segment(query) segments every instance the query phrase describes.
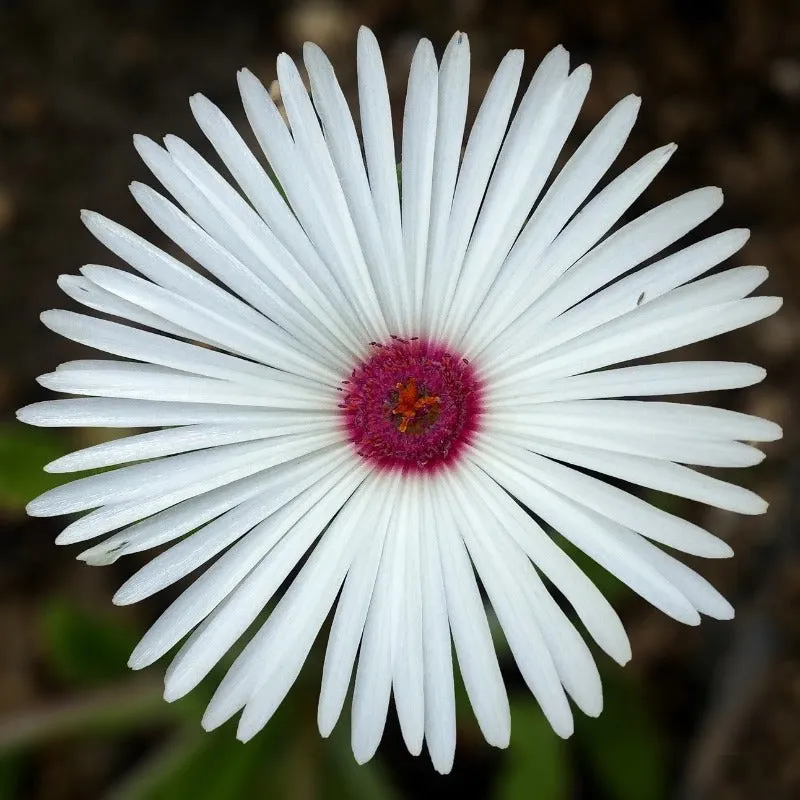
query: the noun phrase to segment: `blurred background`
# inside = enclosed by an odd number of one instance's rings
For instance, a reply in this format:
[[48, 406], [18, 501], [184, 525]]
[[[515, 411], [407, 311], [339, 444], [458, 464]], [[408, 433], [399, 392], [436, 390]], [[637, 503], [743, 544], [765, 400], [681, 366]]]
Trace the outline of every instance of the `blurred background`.
[[[85, 0], [1, 0], [0, 5], [0, 241], [2, 353], [0, 376], [0, 797], [57, 800], [92, 798], [423, 798], [464, 791], [485, 798], [677, 800], [800, 797], [800, 578], [797, 542], [800, 469], [797, 452], [800, 234], [800, 4], [791, 0], [625, 0], [538, 2], [519, 0], [302, 0], [278, 2], [151, 0], [115, 4]], [[607, 706], [599, 720], [579, 719], [575, 736], [565, 743], [550, 732], [506, 656], [504, 662], [513, 708], [512, 745], [505, 753], [485, 746], [462, 695], [455, 769], [448, 779], [434, 775], [426, 755], [415, 760], [405, 752], [392, 711], [380, 754], [368, 767], [356, 767], [349, 752], [348, 720], [343, 719], [329, 741], [320, 741], [314, 721], [322, 652], [316, 650], [287, 701], [265, 731], [246, 747], [235, 742], [232, 724], [210, 736], [198, 724], [211, 683], [173, 707], [161, 701], [163, 664], [134, 675], [124, 667], [130, 648], [171, 598], [170, 590], [135, 608], [114, 608], [109, 601], [116, 587], [141, 564], [133, 558], [102, 569], [86, 567], [52, 544], [63, 522], [25, 519], [24, 504], [59, 478], [41, 473], [41, 464], [109, 433], [26, 429], [12, 418], [14, 408], [47, 397], [33, 377], [82, 352], [39, 325], [41, 309], [71, 305], [56, 288], [56, 276], [110, 257], [79, 224], [79, 208], [95, 208], [146, 235], [152, 234], [125, 188], [132, 179], [152, 181], [132, 150], [131, 133], [175, 133], [204, 148], [187, 106], [190, 93], [204, 91], [241, 126], [245, 119], [236, 95], [235, 71], [246, 64], [269, 85], [280, 50], [296, 55], [309, 38], [326, 48], [351, 99], [355, 83], [355, 35], [359, 24], [372, 25], [382, 44], [399, 121], [411, 52], [419, 36], [429, 36], [440, 53], [454, 29], [467, 30], [471, 41], [473, 110], [506, 49], [527, 49], [527, 75], [550, 47], [563, 42], [577, 63], [590, 61], [595, 79], [570, 146], [618, 99], [631, 91], [644, 96], [643, 110], [619, 166], [670, 140], [681, 147], [633, 212], [700, 185], [723, 186], [727, 201], [707, 230], [747, 225], [753, 236], [736, 261], [770, 266], [766, 292], [787, 298], [783, 311], [764, 323], [693, 348], [692, 357], [752, 361], [770, 369], [766, 384], [707, 400], [779, 421], [787, 431], [784, 441], [767, 445], [767, 461], [736, 477], [772, 502], [765, 518], [744, 518], [673, 500], [656, 499], [726, 538], [736, 550], [736, 559], [698, 565], [738, 608], [736, 621], [685, 628], [651, 609], [592, 564], [581, 562], [617, 605], [631, 635], [634, 659], [623, 671], [599, 653]]]

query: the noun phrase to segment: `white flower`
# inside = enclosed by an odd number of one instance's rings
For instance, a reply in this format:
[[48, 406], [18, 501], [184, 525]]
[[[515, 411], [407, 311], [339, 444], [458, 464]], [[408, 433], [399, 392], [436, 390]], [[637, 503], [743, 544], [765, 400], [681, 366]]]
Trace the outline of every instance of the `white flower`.
[[768, 276], [764, 267], [746, 266], [701, 277], [739, 250], [749, 234], [729, 229], [637, 268], [681, 239], [722, 205], [719, 188], [692, 190], [611, 231], [668, 160], [674, 145], [649, 152], [588, 200], [622, 148], [640, 108], [637, 96], [623, 98], [597, 125], [544, 190], [590, 85], [587, 65], [569, 72], [567, 52], [559, 46], [543, 60], [514, 112], [524, 55], [514, 50], [502, 60], [463, 147], [469, 80], [469, 40], [456, 33], [438, 66], [430, 42], [422, 40], [413, 57], [403, 118], [401, 191], [385, 75], [375, 36], [364, 28], [358, 38], [358, 94], [364, 157], [350, 112], [327, 57], [312, 43], [304, 49], [311, 99], [292, 60], [281, 54], [276, 65], [288, 126], [259, 80], [244, 70], [238, 80], [247, 117], [276, 183], [218, 108], [200, 94], [190, 100], [194, 116], [235, 182], [227, 180], [182, 140], [168, 135], [165, 148], [138, 136], [135, 148], [174, 201], [139, 183], [130, 188], [138, 203], [195, 268], [96, 213], [83, 214], [88, 229], [140, 275], [93, 264], [59, 282], [82, 305], [135, 326], [67, 311], [45, 311], [44, 324], [63, 336], [126, 360], [71, 361], [39, 381], [54, 391], [91, 397], [40, 402], [18, 412], [31, 425], [157, 428], [85, 449], [49, 464], [54, 473], [136, 464], [92, 475], [45, 493], [28, 507], [36, 517], [89, 511], [63, 530], [59, 543], [81, 542], [118, 531], [78, 556], [93, 565], [173, 542], [118, 590], [116, 604], [134, 603], [205, 567], [146, 634], [129, 661], [135, 670], [150, 664], [188, 636], [166, 673], [166, 699], [189, 693], [276, 598], [278, 604], [232, 665], [209, 706], [202, 724], [213, 729], [244, 708], [237, 735], [246, 741], [263, 727], [293, 684], [330, 610], [336, 606], [326, 652], [317, 721], [325, 737], [337, 722], [355, 668], [351, 745], [358, 761], [368, 760], [379, 745], [392, 693], [408, 750], [417, 755], [425, 741], [436, 770], [450, 770], [456, 743], [451, 638], [469, 698], [487, 742], [502, 747], [510, 741], [509, 707], [478, 584], [484, 586], [522, 675], [559, 736], [574, 729], [569, 699], [590, 716], [602, 711], [601, 685], [593, 655], [542, 579], [558, 588], [597, 645], [622, 665], [631, 657], [629, 642], [614, 609], [541, 526], [549, 525], [669, 616], [694, 626], [702, 614], [729, 619], [733, 609], [706, 581], [658, 546], [712, 558], [731, 556], [730, 547], [710, 533], [596, 477], [592, 472], [744, 514], [763, 514], [767, 505], [753, 493], [685, 466], [740, 467], [759, 463], [763, 453], [745, 442], [778, 439], [779, 426], [754, 417], [705, 406], [634, 399], [751, 386], [765, 375], [753, 364], [697, 361], [615, 366], [740, 328], [776, 312], [780, 299], [748, 296]]

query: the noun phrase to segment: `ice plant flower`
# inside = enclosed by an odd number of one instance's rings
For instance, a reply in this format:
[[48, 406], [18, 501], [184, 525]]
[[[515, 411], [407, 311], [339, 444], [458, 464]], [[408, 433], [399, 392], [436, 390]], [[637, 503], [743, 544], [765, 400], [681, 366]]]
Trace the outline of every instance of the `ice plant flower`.
[[759, 366], [711, 360], [618, 366], [748, 325], [777, 311], [779, 298], [749, 296], [768, 276], [764, 267], [746, 266], [703, 276], [742, 248], [748, 231], [730, 230], [687, 245], [681, 240], [723, 203], [719, 188], [698, 188], [620, 225], [620, 220], [669, 159], [675, 146], [656, 148], [595, 191], [621, 150], [636, 119], [640, 98], [627, 96], [609, 111], [547, 184], [590, 85], [587, 65], [570, 72], [568, 54], [559, 46], [544, 58], [517, 103], [524, 54], [513, 50], [503, 59], [465, 136], [470, 62], [468, 38], [456, 33], [438, 65], [430, 41], [421, 41], [413, 57], [403, 115], [400, 187], [386, 78], [376, 38], [362, 28], [357, 49], [360, 137], [329, 60], [313, 43], [303, 49], [311, 94], [287, 54], [276, 61], [285, 119], [261, 83], [246, 69], [237, 76], [245, 113], [272, 175], [218, 108], [200, 94], [191, 98], [191, 110], [230, 178], [173, 135], [161, 145], [139, 136], [134, 144], [165, 193], [135, 182], [130, 189], [144, 212], [183, 254], [183, 260], [95, 212], [82, 216], [89, 230], [137, 273], [93, 264], [59, 280], [65, 294], [103, 316], [52, 310], [42, 315], [49, 329], [113, 357], [67, 363], [39, 380], [49, 390], [86, 397], [37, 402], [18, 413], [30, 425], [155, 429], [79, 450], [48, 465], [52, 473], [114, 467], [47, 492], [28, 506], [35, 517], [89, 511], [64, 528], [59, 544], [101, 539], [78, 557], [95, 565], [169, 544], [120, 588], [114, 602], [130, 604], [197, 573], [136, 647], [129, 664], [140, 670], [183, 642], [167, 671], [165, 697], [172, 701], [194, 688], [242, 637], [244, 645], [210, 702], [202, 724], [213, 729], [242, 710], [237, 736], [246, 741], [262, 728], [289, 691], [333, 606], [317, 717], [322, 736], [332, 732], [353, 679], [352, 748], [359, 763], [376, 752], [392, 695], [406, 745], [416, 755], [425, 743], [436, 770], [448, 772], [455, 752], [454, 654], [478, 723], [489, 744], [504, 747], [510, 736], [509, 707], [481, 592], [482, 585], [523, 677], [555, 731], [566, 738], [573, 730], [572, 702], [585, 714], [599, 715], [603, 696], [597, 668], [583, 636], [549, 589], [556, 587], [596, 645], [622, 665], [632, 653], [618, 614], [552, 537], [555, 530], [662, 611], [685, 624], [734, 615], [731, 606], [710, 584], [663, 548], [711, 558], [731, 556], [730, 546], [699, 526], [650, 504], [622, 485], [633, 484], [744, 514], [762, 514], [767, 506], [758, 495], [692, 468], [753, 466], [764, 454], [747, 442], [775, 440], [782, 432], [773, 422], [713, 407], [646, 398], [746, 387], [765, 377]]

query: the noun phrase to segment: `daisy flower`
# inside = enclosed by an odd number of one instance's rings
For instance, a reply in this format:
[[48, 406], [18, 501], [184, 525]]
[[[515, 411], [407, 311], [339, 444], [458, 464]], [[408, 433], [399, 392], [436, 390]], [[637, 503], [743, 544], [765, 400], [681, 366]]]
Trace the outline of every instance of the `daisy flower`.
[[112, 357], [66, 363], [38, 380], [52, 391], [85, 397], [38, 402], [18, 412], [33, 425], [154, 429], [80, 450], [48, 464], [49, 472], [102, 470], [47, 492], [28, 506], [34, 517], [87, 512], [64, 528], [58, 543], [98, 541], [78, 557], [93, 566], [157, 547], [162, 551], [118, 590], [116, 604], [135, 603], [193, 574], [193, 580], [142, 638], [129, 661], [134, 670], [148, 666], [182, 642], [165, 675], [167, 701], [192, 690], [241, 638], [243, 646], [209, 704], [202, 725], [213, 729], [241, 711], [238, 738], [248, 740], [262, 728], [285, 697], [330, 615], [317, 720], [326, 737], [340, 716], [352, 681], [352, 748], [359, 763], [376, 753], [392, 696], [405, 742], [414, 755], [426, 745], [436, 770], [450, 771], [455, 747], [454, 670], [457, 664], [478, 723], [488, 743], [504, 748], [510, 737], [509, 704], [489, 626], [484, 594], [498, 620], [520, 673], [558, 735], [572, 734], [574, 705], [589, 716], [602, 711], [601, 681], [584, 633], [620, 665], [632, 655], [619, 615], [549, 533], [554, 530], [663, 612], [686, 624], [734, 615], [729, 602], [671, 552], [718, 558], [732, 553], [715, 535], [642, 499], [628, 483], [744, 514], [761, 514], [767, 506], [755, 493], [692, 468], [750, 466], [764, 456], [748, 442], [776, 440], [782, 431], [770, 421], [708, 406], [647, 398], [750, 386], [765, 377], [759, 366], [712, 360], [619, 366], [746, 326], [777, 311], [780, 299], [748, 296], [768, 277], [764, 267], [746, 266], [705, 275], [742, 248], [749, 234], [738, 228], [674, 247], [721, 206], [719, 188], [693, 190], [624, 223], [620, 220], [671, 157], [673, 144], [649, 152], [596, 191], [631, 132], [641, 101], [627, 96], [611, 109], [549, 180], [590, 86], [588, 65], [571, 70], [563, 47], [550, 51], [521, 91], [522, 51], [510, 51], [501, 62], [466, 134], [470, 57], [467, 36], [455, 34], [438, 64], [430, 41], [420, 41], [411, 64], [397, 154], [383, 62], [374, 34], [362, 28], [357, 44], [359, 133], [329, 60], [313, 43], [302, 51], [311, 91], [287, 54], [276, 61], [285, 118], [259, 80], [245, 69], [237, 75], [244, 111], [262, 153], [254, 153], [222, 112], [201, 94], [191, 98], [191, 112], [228, 172], [220, 172], [180, 138], [135, 138], [136, 148], [163, 190], [132, 184], [137, 204], [185, 257], [177, 257], [97, 213], [83, 213], [87, 228], [135, 272], [94, 264], [58, 281], [68, 296], [102, 316], [55, 310], [41, 315], [49, 329]]

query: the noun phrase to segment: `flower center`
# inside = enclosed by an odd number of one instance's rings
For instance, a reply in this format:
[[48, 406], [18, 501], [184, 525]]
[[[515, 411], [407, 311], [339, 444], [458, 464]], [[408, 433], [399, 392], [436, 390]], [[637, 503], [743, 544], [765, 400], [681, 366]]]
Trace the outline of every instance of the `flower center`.
[[392, 415], [396, 415], [399, 420], [398, 430], [403, 433], [408, 432], [409, 424], [413, 423], [412, 432], [422, 432], [413, 430], [417, 427], [426, 428], [439, 417], [440, 400], [439, 396], [430, 396], [424, 388], [418, 389], [415, 377], [410, 377], [406, 383], [397, 383], [398, 395], [397, 403], [392, 407]]
[[481, 411], [481, 384], [472, 365], [446, 347], [433, 342], [417, 339], [405, 340], [394, 336], [389, 343], [373, 343], [370, 355], [357, 365], [343, 385], [344, 398], [341, 405], [351, 439], [359, 455], [385, 468], [420, 471], [437, 470], [452, 463], [478, 430]]

